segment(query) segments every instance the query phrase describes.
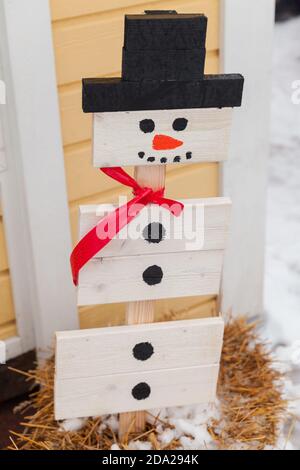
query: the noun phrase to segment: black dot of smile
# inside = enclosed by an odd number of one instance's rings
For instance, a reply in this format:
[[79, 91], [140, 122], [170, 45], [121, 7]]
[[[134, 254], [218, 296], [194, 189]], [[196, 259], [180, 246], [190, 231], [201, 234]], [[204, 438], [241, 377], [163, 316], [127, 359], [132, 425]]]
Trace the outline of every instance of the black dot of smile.
[[186, 155], [186, 159], [188, 160], [192, 158], [192, 152], [187, 152]]
[[155, 157], [148, 157], [147, 161], [152, 163], [153, 162], [155, 161]]
[[152, 222], [145, 227], [143, 231], [143, 238], [150, 243], [159, 243], [164, 239], [166, 235], [166, 231], [164, 227], [161, 223], [156, 222]]
[[161, 268], [161, 267], [154, 265], [149, 267], [145, 270], [143, 274], [143, 278], [144, 282], [150, 286], [156, 285], [161, 283], [163, 276], [163, 272]]
[[137, 400], [143, 400], [149, 397], [151, 393], [151, 389], [149, 385], [147, 383], [143, 382], [142, 382], [138, 384], [132, 389], [132, 396]]
[[144, 152], [139, 152], [138, 154], [139, 158], [142, 158], [140, 159], [144, 158], [145, 154]]
[[140, 343], [136, 345], [135, 346], [133, 349], [133, 354], [134, 358], [141, 361], [145, 361], [149, 359], [154, 353], [154, 349], [151, 343], [147, 342], [143, 342], [145, 343]]
[[182, 131], [186, 129], [188, 122], [189, 121], [185, 118], [177, 118], [173, 123], [173, 129], [176, 131]]
[[176, 163], [176, 162], [180, 162], [181, 161], [181, 157], [180, 156], [176, 156], [173, 161]]
[[163, 163], [161, 164], [167, 163], [167, 159], [168, 158], [165, 157], [161, 158], [160, 162]]
[[149, 133], [153, 132], [155, 128], [155, 124], [153, 120], [151, 119], [145, 119], [141, 121], [140, 122], [139, 127], [140, 125], [140, 130], [145, 133]]

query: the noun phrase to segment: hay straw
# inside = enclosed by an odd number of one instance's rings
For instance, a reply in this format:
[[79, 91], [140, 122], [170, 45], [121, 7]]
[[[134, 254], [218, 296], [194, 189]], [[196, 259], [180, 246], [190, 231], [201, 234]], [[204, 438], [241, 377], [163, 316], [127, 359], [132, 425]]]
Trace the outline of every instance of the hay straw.
[[220, 448], [227, 449], [243, 448], [247, 449], [260, 450], [268, 446], [275, 446], [283, 419], [287, 414], [287, 402], [282, 398], [283, 380], [283, 375], [274, 368], [269, 349], [266, 344], [262, 343], [257, 334], [255, 323], [248, 323], [245, 318], [239, 318], [235, 320], [230, 320], [226, 323], [218, 389], [218, 393], [221, 409], [221, 419], [209, 423], [208, 429]]
[[[272, 365], [271, 355], [267, 347], [258, 338], [255, 324], [249, 324], [244, 317], [229, 320], [226, 326], [218, 389], [221, 415], [219, 420], [214, 419], [207, 423], [207, 428], [217, 447], [223, 449], [242, 448], [256, 450], [275, 445], [278, 437], [280, 425], [286, 416], [287, 403], [282, 397], [283, 376]], [[34, 411], [33, 415], [25, 417], [22, 423], [25, 427], [23, 434], [11, 432], [9, 450], [109, 450], [113, 444], [118, 444], [121, 449], [128, 449], [129, 441], [136, 440], [150, 442], [155, 450], [169, 449], [174, 450], [180, 446], [180, 442], [175, 439], [165, 447], [159, 442], [156, 426], [158, 422], [166, 428], [174, 428], [157, 416], [142, 434], [138, 435], [128, 433], [120, 444], [113, 430], [107, 427], [99, 434], [99, 427], [102, 422], [101, 418], [89, 418], [78, 432], [64, 431], [54, 419], [53, 400], [54, 370], [54, 357], [41, 368], [26, 374], [28, 378], [34, 378], [35, 382], [42, 385], [40, 390], [31, 395], [31, 404]]]

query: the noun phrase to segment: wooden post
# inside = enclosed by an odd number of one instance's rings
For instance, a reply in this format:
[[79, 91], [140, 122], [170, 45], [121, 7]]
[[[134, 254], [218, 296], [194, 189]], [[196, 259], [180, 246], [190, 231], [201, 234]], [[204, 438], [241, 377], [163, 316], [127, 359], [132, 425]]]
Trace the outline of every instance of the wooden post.
[[[150, 187], [155, 190], [158, 190], [165, 187], [166, 165], [158, 165], [150, 167], [142, 166], [135, 167], [135, 177], [139, 185], [143, 187]], [[129, 325], [135, 324], [150, 323], [154, 321], [155, 301], [141, 301], [137, 302], [131, 302], [127, 304], [126, 315], [126, 323]], [[146, 425], [146, 414], [143, 410], [137, 412], [121, 413], [119, 420], [119, 438], [120, 440], [129, 432], [143, 432]]]

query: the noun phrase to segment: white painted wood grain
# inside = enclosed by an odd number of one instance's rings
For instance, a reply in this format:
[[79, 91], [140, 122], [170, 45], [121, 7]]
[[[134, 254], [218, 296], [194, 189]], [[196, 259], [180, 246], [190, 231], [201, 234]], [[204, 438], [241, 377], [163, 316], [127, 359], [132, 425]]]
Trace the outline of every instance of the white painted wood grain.
[[[7, 166], [6, 163], [6, 159], [4, 141], [3, 136], [2, 123], [1, 116], [0, 118], [0, 172], [5, 171]], [[1, 65], [0, 68], [0, 89], [1, 87], [1, 83], [5, 83], [1, 80], [2, 73], [1, 75]], [[0, 104], [1, 106], [1, 102]]]
[[[210, 109], [188, 109], [120, 112], [100, 113], [94, 115], [93, 158], [94, 167], [101, 167], [137, 165], [149, 165], [160, 164], [161, 157], [168, 158], [166, 163], [171, 164], [176, 156], [181, 156], [181, 163], [215, 162], [227, 159], [232, 113], [232, 108], [226, 108], [220, 109], [212, 108]], [[172, 150], [153, 150], [152, 143], [155, 135], [167, 135], [183, 142], [182, 146]], [[144, 133], [140, 130], [139, 123], [144, 119], [152, 119], [155, 124], [155, 130], [151, 133]], [[173, 130], [172, 125], [176, 118], [188, 118], [188, 124], [186, 129], [178, 132]], [[192, 152], [192, 159], [186, 160], [186, 152]], [[147, 162], [148, 157], [155, 157], [155, 162]], [[139, 158], [139, 152], [145, 152], [144, 158]]]
[[[100, 376], [69, 379], [62, 379], [56, 378], [55, 385], [55, 418], [58, 420], [78, 417], [99, 416], [104, 414], [144, 410], [156, 408], [205, 403], [213, 401], [215, 396], [219, 365], [210, 365], [184, 368], [168, 369], [157, 371], [147, 371], [128, 374]], [[143, 400], [136, 400], [131, 393], [136, 384], [145, 382], [151, 387], [151, 393], [149, 397]]]
[[[60, 379], [78, 378], [130, 373], [134, 372], [215, 364], [220, 362], [224, 323], [221, 317], [207, 318], [137, 325], [124, 326], [84, 330], [60, 332], [56, 333], [56, 376]], [[138, 343], [150, 343], [154, 351], [152, 356], [144, 361], [135, 359], [133, 349]]]
[[14, 336], [4, 340], [6, 353], [6, 361], [8, 361], [23, 354], [24, 352], [24, 347], [22, 343], [22, 338], [18, 336]]
[[[222, 73], [238, 72], [244, 75], [245, 83], [242, 107], [234, 110], [231, 145], [228, 160], [222, 169], [220, 181], [222, 194], [230, 196], [233, 204], [231, 228], [225, 255], [222, 288], [222, 312], [230, 311], [235, 315], [245, 312], [251, 316], [262, 315], [264, 310], [263, 301], [265, 235], [266, 213], [267, 163], [269, 152], [269, 125], [270, 109], [272, 44], [274, 27], [275, 0], [267, 0], [259, 3], [259, 14], [257, 11], [258, 3], [251, 0], [224, 0], [220, 1], [222, 27], [220, 45], [221, 67]], [[239, 46], [247, 43], [247, 47]]]
[[[231, 206], [230, 198], [209, 198], [194, 200], [180, 200], [184, 205], [184, 210], [179, 217], [174, 217], [169, 211], [154, 204], [146, 206], [136, 218], [119, 232], [106, 247], [97, 254], [94, 258], [101, 258], [117, 256], [127, 256], [141, 254], [153, 254], [171, 252], [224, 249], [228, 232]], [[107, 214], [116, 209], [116, 205], [103, 204], [92, 206], [80, 206], [80, 230], [79, 239], [86, 235]], [[143, 231], [148, 224], [154, 222], [161, 223], [166, 231], [164, 240], [158, 243], [150, 243], [144, 239]]]
[[[171, 253], [154, 255], [138, 255], [134, 256], [92, 259], [82, 269], [79, 277], [78, 300], [78, 306], [108, 303], [144, 300], [150, 300], [198, 295], [213, 295], [219, 292], [223, 255], [223, 250], [210, 251], [180, 252], [175, 254]], [[143, 273], [149, 266], [160, 266], [163, 272], [162, 283], [150, 286], [143, 281]]]

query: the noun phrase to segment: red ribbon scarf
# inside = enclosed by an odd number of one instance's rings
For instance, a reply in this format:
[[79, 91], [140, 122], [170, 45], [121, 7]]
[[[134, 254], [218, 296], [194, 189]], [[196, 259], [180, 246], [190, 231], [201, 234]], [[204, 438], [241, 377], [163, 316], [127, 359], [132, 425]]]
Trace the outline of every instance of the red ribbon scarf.
[[[114, 167], [112, 168], [101, 168], [100, 170], [115, 180], [133, 189], [134, 198], [127, 203], [119, 207], [114, 211], [105, 216], [94, 228], [83, 237], [74, 249], [70, 258], [74, 285], [78, 286], [78, 278], [80, 269], [111, 241], [118, 232], [134, 219], [147, 204], [157, 204], [167, 209], [175, 216], [179, 216], [184, 208], [183, 204], [174, 200], [164, 198], [164, 188], [157, 191], [147, 187], [143, 188], [138, 184], [136, 180], [129, 175], [121, 167]], [[98, 233], [105, 233], [105, 228], [109, 226], [114, 226], [113, 233], [99, 238]]]

